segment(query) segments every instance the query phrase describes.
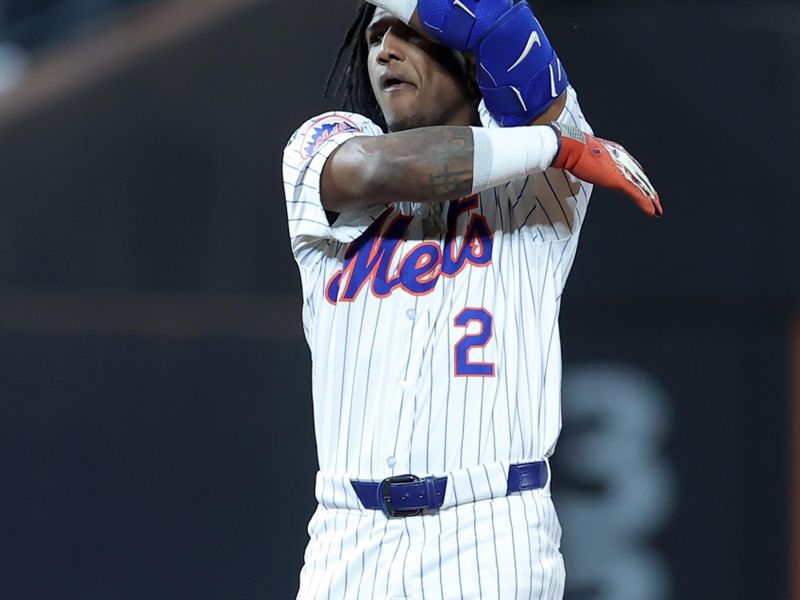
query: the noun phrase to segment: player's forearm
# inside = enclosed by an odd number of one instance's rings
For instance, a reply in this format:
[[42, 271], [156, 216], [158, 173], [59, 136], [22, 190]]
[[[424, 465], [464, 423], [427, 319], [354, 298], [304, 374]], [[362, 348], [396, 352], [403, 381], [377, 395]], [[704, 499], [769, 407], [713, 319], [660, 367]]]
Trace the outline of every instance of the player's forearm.
[[529, 124], [530, 126], [548, 124], [555, 121], [558, 121], [563, 112], [567, 102], [567, 92], [563, 91], [553, 102], [542, 115], [532, 120]]
[[327, 211], [340, 212], [361, 207], [384, 204], [405, 200], [420, 202], [439, 202], [468, 195], [473, 187], [474, 140], [470, 128], [443, 126], [422, 128], [379, 136], [354, 138], [345, 143], [329, 158], [322, 175], [322, 200]]
[[495, 129], [443, 126], [422, 128], [380, 136], [352, 138], [343, 144], [329, 158], [323, 170], [320, 195], [324, 206], [329, 211], [337, 212], [400, 201], [439, 202], [467, 196], [547, 168], [556, 156], [559, 145], [557, 132], [550, 126]]

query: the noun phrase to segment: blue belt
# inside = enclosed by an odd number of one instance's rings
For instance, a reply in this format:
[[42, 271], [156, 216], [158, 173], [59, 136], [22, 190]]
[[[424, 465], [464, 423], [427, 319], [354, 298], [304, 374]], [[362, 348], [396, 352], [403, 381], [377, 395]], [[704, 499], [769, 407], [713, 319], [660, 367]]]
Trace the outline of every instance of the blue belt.
[[[359, 499], [366, 509], [381, 510], [389, 517], [404, 517], [418, 515], [425, 511], [438, 510], [443, 505], [447, 482], [447, 477], [438, 477], [430, 476], [421, 478], [411, 474], [388, 477], [380, 482], [351, 480], [351, 483]], [[529, 463], [513, 464], [509, 466], [507, 494], [545, 487], [548, 476], [546, 461], [538, 461]]]

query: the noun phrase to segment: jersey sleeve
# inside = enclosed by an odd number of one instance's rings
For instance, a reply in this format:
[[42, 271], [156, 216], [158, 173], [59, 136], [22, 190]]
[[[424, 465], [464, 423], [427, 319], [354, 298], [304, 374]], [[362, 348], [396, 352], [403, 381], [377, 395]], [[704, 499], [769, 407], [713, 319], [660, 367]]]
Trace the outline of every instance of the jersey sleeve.
[[363, 135], [383, 135], [382, 130], [372, 121], [361, 115], [344, 112], [328, 112], [308, 120], [291, 137], [284, 151], [283, 160], [283, 178], [290, 238], [295, 256], [303, 247], [323, 239], [328, 239], [348, 243], [359, 237], [386, 207], [382, 205], [340, 213], [332, 224], [328, 221], [320, 196], [320, 180], [325, 163], [334, 150], [351, 138]]

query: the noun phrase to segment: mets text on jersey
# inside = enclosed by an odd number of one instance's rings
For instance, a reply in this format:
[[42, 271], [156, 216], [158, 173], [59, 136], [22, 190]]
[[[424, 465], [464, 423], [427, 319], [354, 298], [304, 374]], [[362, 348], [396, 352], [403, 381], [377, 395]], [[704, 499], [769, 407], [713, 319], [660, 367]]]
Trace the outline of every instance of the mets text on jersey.
[[407, 253], [393, 275], [388, 272], [393, 258], [413, 218], [407, 215], [400, 214], [389, 220], [394, 211], [387, 208], [360, 238], [350, 244], [345, 254], [345, 265], [331, 277], [325, 288], [325, 297], [331, 303], [352, 302], [368, 282], [370, 292], [377, 297], [387, 297], [394, 289], [399, 288], [412, 295], [423, 295], [432, 292], [440, 276], [455, 278], [468, 264], [483, 267], [491, 263], [493, 239], [491, 230], [483, 215], [471, 214], [461, 246], [457, 247], [455, 232], [459, 216], [478, 207], [479, 199], [477, 195], [451, 202], [447, 218], [448, 232], [442, 249], [438, 243], [430, 241], [420, 243]]

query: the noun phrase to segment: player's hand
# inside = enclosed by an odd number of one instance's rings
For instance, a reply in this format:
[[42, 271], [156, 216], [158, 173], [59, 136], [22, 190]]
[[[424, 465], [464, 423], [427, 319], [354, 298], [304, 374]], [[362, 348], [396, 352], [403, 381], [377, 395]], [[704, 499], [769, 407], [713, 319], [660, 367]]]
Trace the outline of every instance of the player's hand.
[[559, 137], [559, 150], [552, 164], [556, 168], [566, 170], [582, 180], [603, 187], [623, 192], [629, 196], [639, 208], [649, 215], [659, 217], [663, 212], [659, 196], [638, 162], [621, 145], [580, 131], [574, 127], [553, 123]]

